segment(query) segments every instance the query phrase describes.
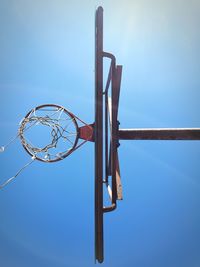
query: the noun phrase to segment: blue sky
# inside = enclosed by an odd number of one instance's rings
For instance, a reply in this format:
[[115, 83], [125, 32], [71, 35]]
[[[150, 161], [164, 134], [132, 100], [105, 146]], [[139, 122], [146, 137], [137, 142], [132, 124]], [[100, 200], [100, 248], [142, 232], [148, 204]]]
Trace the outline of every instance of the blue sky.
[[[19, 122], [28, 111], [38, 105], [46, 103], [56, 103], [62, 105], [87, 122], [92, 123], [94, 119], [94, 16], [95, 8], [99, 5], [104, 6], [104, 50], [115, 54], [119, 64], [123, 64], [123, 76], [120, 100], [119, 118], [122, 128], [155, 127], [200, 127], [200, 102], [200, 35], [199, 31], [200, 17], [200, 2], [196, 0], [184, 1], [173, 0], [93, 1], [0, 0], [0, 84], [1, 102], [0, 109], [1, 145], [5, 144], [17, 131]], [[134, 141], [122, 141], [119, 152], [124, 198], [117, 211], [105, 215], [105, 266], [170, 267], [195, 267], [200, 265], [200, 168], [199, 164], [200, 141]], [[49, 267], [66, 267], [94, 266], [94, 149], [91, 143], [86, 145], [64, 160], [54, 164], [36, 162], [27, 169], [13, 182], [0, 192], [0, 250], [1, 266], [6, 267], [26, 266]], [[1, 154], [0, 164], [1, 168], [0, 180], [2, 181], [11, 176], [31, 158], [18, 141]]]

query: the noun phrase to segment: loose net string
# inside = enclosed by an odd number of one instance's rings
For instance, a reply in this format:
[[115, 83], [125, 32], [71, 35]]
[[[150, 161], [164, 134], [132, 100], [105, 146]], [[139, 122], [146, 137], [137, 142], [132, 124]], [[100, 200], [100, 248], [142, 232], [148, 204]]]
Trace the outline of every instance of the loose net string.
[[22, 168], [18, 170], [16, 174], [8, 179], [3, 183], [0, 185], [0, 189], [2, 189], [13, 180], [19, 175], [22, 171], [33, 163], [35, 159], [35, 157], [32, 157], [31, 161], [25, 164]]

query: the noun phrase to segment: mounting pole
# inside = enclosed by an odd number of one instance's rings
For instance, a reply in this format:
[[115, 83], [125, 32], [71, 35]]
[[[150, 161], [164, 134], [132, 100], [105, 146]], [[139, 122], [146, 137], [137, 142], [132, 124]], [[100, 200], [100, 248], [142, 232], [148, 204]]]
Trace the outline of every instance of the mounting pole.
[[121, 140], [200, 140], [200, 128], [147, 128], [141, 129], [143, 128], [139, 129], [119, 129], [118, 132], [118, 139]]

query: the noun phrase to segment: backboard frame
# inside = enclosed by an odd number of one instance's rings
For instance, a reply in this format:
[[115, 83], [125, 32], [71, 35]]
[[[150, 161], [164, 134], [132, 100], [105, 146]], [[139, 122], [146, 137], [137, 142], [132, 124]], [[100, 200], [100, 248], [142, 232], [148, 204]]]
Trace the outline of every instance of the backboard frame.
[[[95, 16], [95, 116], [94, 131], [95, 153], [95, 259], [100, 263], [102, 263], [104, 259], [103, 220], [103, 213], [113, 211], [116, 207], [116, 201], [122, 199], [120, 174], [117, 148], [118, 150], [118, 112], [120, 88], [122, 71], [122, 66], [117, 66], [115, 57], [110, 53], [103, 51], [103, 7], [98, 7]], [[104, 90], [104, 79], [103, 74], [104, 62], [104, 58], [108, 58], [110, 61], [110, 68], [107, 79], [106, 85]], [[106, 184], [110, 198], [111, 204], [108, 206], [104, 206], [103, 191], [103, 185]], [[110, 124], [110, 141], [108, 137], [108, 124]], [[111, 187], [109, 184], [108, 178], [111, 178]], [[110, 88], [111, 98], [108, 93]], [[110, 118], [110, 123], [107, 122]]]
[[95, 120], [94, 129], [95, 151], [95, 258], [98, 262], [102, 263], [104, 258], [103, 243], [103, 8], [99, 7], [96, 11], [95, 18]]

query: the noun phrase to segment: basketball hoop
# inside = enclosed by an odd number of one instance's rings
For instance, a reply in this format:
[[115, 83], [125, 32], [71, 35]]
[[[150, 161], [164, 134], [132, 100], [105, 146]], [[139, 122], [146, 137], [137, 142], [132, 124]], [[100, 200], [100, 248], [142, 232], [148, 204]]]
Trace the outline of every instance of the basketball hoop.
[[37, 107], [31, 110], [20, 123], [19, 134], [20, 139], [22, 144], [24, 148], [31, 156], [35, 156], [36, 159], [45, 162], [55, 162], [63, 159], [69, 155], [73, 152], [77, 144], [79, 136], [78, 124], [74, 115], [63, 107], [53, 104], [46, 104]]
[[[88, 124], [60, 105], [52, 104], [45, 104], [36, 107], [27, 113], [20, 123], [18, 133], [7, 145], [0, 147], [0, 152], [4, 152], [7, 147], [19, 137], [22, 144], [27, 153], [31, 156], [31, 161], [24, 165], [15, 175], [8, 179], [2, 184], [0, 184], [0, 189], [1, 189], [15, 178], [26, 168], [36, 160], [48, 163], [56, 162], [64, 159], [88, 141], [93, 141], [94, 137], [93, 138], [94, 124]], [[82, 127], [78, 125], [82, 123]], [[80, 138], [83, 140], [79, 142]]]

